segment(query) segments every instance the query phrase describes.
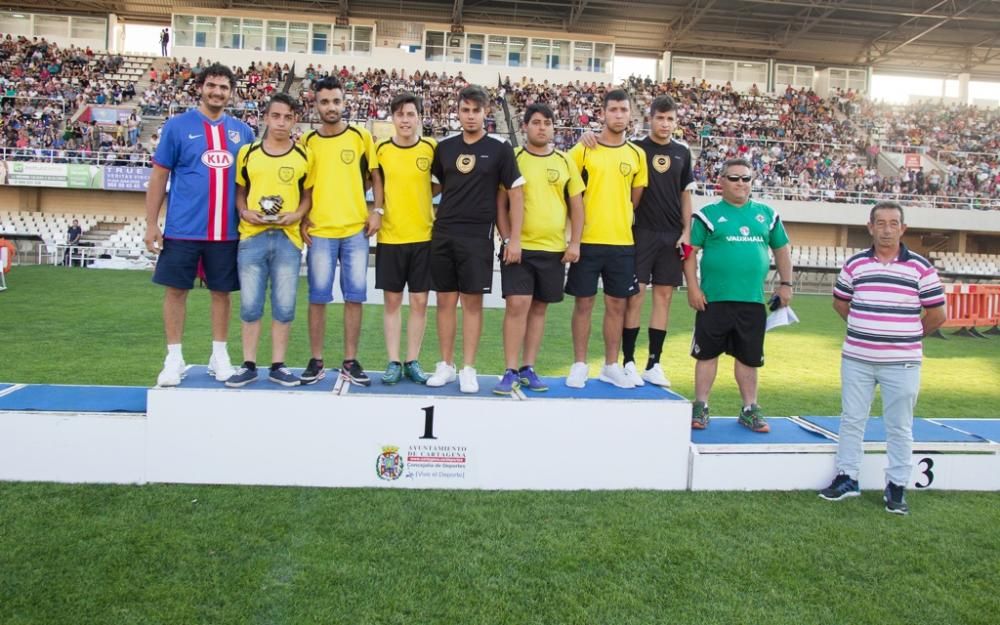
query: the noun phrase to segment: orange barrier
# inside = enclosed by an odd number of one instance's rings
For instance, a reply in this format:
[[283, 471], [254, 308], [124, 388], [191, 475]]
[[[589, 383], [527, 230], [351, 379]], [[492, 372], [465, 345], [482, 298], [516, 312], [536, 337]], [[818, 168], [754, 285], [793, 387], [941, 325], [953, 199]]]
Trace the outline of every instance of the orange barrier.
[[941, 327], [960, 328], [955, 334], [981, 337], [985, 336], [976, 330], [976, 326], [992, 326], [986, 333], [993, 334], [1000, 334], [1000, 329], [996, 328], [1000, 323], [1000, 285], [967, 285], [956, 283], [945, 286], [946, 310], [946, 320]]
[[1, 267], [0, 265], [0, 272], [7, 273], [10, 271], [11, 266], [16, 250], [14, 244], [6, 239], [0, 238], [0, 247], [6, 248], [7, 252], [5, 255], [5, 261]]

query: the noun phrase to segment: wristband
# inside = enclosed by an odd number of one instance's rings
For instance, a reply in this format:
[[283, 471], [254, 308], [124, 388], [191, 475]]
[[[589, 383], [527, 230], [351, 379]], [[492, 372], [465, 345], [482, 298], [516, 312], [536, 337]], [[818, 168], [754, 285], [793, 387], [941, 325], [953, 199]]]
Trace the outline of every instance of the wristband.
[[793, 287], [795, 283], [788, 281], [782, 281], [778, 283], [782, 286]]

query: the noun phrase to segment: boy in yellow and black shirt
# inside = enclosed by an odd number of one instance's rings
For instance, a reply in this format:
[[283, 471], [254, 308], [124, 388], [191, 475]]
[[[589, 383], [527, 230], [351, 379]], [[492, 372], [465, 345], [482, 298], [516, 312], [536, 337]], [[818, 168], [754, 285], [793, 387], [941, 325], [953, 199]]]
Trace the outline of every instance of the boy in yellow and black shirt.
[[594, 149], [579, 143], [568, 152], [578, 167], [587, 187], [583, 198], [585, 214], [580, 260], [571, 266], [567, 277], [566, 292], [576, 298], [573, 316], [574, 363], [566, 380], [567, 387], [582, 388], [588, 379], [587, 352], [590, 330], [590, 321], [599, 278], [603, 280], [605, 298], [605, 321], [603, 325], [605, 346], [605, 364], [598, 379], [622, 388], [634, 388], [635, 384], [628, 378], [621, 365], [617, 364], [627, 299], [638, 292], [632, 229], [635, 207], [649, 181], [645, 155], [642, 149], [624, 138], [631, 112], [628, 97], [623, 90], [611, 90], [604, 97], [604, 125]]
[[[397, 384], [404, 376], [419, 384], [425, 384], [428, 378], [418, 361], [426, 323], [426, 313], [430, 280], [430, 243], [434, 217], [432, 202], [431, 164], [436, 144], [435, 140], [419, 136], [422, 129], [420, 101], [412, 93], [401, 93], [392, 100], [390, 108], [396, 136], [378, 143], [376, 150], [383, 186], [385, 211], [378, 234], [376, 253], [376, 288], [384, 290], [384, 330], [389, 361], [381, 380], [385, 384]], [[400, 343], [402, 330], [401, 309], [404, 288], [408, 288], [410, 312], [408, 319], [406, 361], [400, 359]]]
[[[382, 201], [380, 177], [373, 138], [367, 129], [349, 125], [342, 116], [345, 107], [344, 90], [336, 78], [324, 78], [314, 83], [316, 109], [321, 121], [321, 127], [308, 133], [299, 141], [313, 152], [317, 170], [312, 209], [308, 222], [303, 227], [303, 239], [309, 247], [307, 258], [309, 293], [309, 331], [311, 358], [302, 376], [303, 383], [312, 384], [325, 376], [323, 357], [326, 323], [326, 306], [333, 301], [333, 286], [338, 263], [341, 271], [340, 284], [344, 299], [344, 358], [341, 373], [354, 384], [369, 386], [371, 381], [356, 358], [361, 330], [362, 304], [366, 300], [369, 239], [381, 226]], [[369, 212], [365, 198], [366, 186], [371, 183], [375, 206]]]
[[272, 333], [272, 362], [268, 376], [271, 381], [286, 386], [297, 386], [301, 382], [284, 364], [295, 304], [301, 259], [302, 240], [299, 232], [300, 222], [310, 210], [314, 171], [312, 155], [307, 148], [297, 145], [290, 139], [290, 132], [297, 120], [297, 104], [286, 94], [278, 93], [270, 100], [264, 114], [267, 131], [264, 139], [241, 147], [236, 160], [236, 204], [240, 217], [240, 238], [237, 261], [241, 287], [241, 315], [244, 362], [225, 383], [228, 387], [241, 387], [257, 380], [256, 358], [266, 292], [269, 282], [271, 289]]
[[[506, 372], [493, 390], [494, 394], [508, 395], [519, 385], [533, 391], [546, 391], [548, 386], [536, 375], [533, 366], [540, 350], [547, 304], [562, 301], [565, 276], [565, 263], [575, 263], [580, 255], [580, 242], [584, 224], [584, 213], [581, 195], [585, 187], [574, 162], [566, 155], [552, 148], [554, 114], [547, 105], [535, 103], [528, 107], [524, 116], [526, 144], [515, 152], [518, 169], [525, 180], [523, 218], [513, 214], [517, 209], [502, 204], [498, 213], [498, 226], [502, 239], [511, 238], [513, 222], [520, 222], [521, 259], [519, 263], [501, 263], [501, 283], [506, 305], [503, 328]], [[566, 241], [567, 216], [571, 217], [570, 243]], [[523, 359], [519, 361], [523, 347]]]

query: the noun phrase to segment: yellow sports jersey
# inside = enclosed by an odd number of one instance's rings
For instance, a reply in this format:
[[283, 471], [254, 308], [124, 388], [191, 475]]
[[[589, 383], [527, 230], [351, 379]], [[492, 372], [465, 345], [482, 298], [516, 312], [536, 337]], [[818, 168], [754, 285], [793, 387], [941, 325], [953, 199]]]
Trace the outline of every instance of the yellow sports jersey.
[[364, 228], [368, 217], [364, 183], [366, 178], [378, 165], [374, 144], [371, 134], [364, 128], [348, 125], [347, 129], [335, 136], [322, 136], [316, 129], [306, 133], [299, 141], [312, 151], [315, 164], [313, 203], [309, 218], [312, 224], [308, 234], [328, 238], [343, 238], [355, 235]]
[[[262, 142], [258, 141], [241, 147], [238, 153], [236, 183], [248, 190], [247, 203], [248, 210], [261, 212], [277, 207], [279, 213], [295, 212], [299, 207], [302, 192], [313, 186], [313, 161], [311, 151], [300, 145], [293, 145], [291, 149], [283, 154], [273, 155], [265, 151]], [[303, 244], [298, 223], [285, 226], [257, 225], [240, 219], [239, 228], [240, 238], [245, 239], [274, 228], [282, 229], [291, 242], [301, 249]]]
[[536, 155], [520, 147], [515, 154], [518, 168], [525, 180], [524, 191], [524, 218], [521, 233], [521, 247], [525, 250], [563, 252], [566, 248], [566, 227], [568, 211], [567, 199], [584, 191], [584, 183], [574, 162], [563, 153], [556, 150], [544, 156]]
[[585, 211], [585, 218], [582, 242], [590, 244], [621, 245], [633, 245], [632, 230], [634, 211], [631, 201], [631, 189], [637, 187], [646, 187], [648, 183], [648, 173], [645, 154], [641, 148], [630, 141], [614, 148], [602, 144], [592, 150], [579, 143], [569, 151], [569, 155], [579, 169], [586, 187], [583, 198]]
[[432, 203], [431, 180], [431, 167], [436, 141], [429, 138], [420, 138], [414, 146], [404, 147], [395, 144], [391, 138], [380, 142], [376, 149], [378, 165], [383, 177], [385, 212], [377, 237], [378, 243], [397, 244], [430, 241], [434, 216]]

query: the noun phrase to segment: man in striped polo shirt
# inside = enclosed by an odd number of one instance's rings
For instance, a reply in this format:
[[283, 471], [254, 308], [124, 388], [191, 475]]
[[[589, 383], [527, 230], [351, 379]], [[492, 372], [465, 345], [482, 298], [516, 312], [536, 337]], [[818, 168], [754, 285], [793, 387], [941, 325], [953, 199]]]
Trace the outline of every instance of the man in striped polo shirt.
[[840, 273], [833, 291], [833, 307], [847, 323], [847, 333], [842, 349], [842, 414], [836, 463], [838, 474], [820, 496], [830, 501], [860, 495], [858, 479], [863, 453], [863, 437], [876, 385], [881, 388], [887, 445], [887, 483], [883, 496], [887, 512], [904, 515], [909, 512], [903, 493], [912, 473], [912, 421], [919, 390], [923, 337], [935, 331], [945, 320], [944, 293], [936, 271], [929, 261], [909, 250], [900, 240], [906, 229], [902, 207], [897, 202], [883, 201], [871, 208], [868, 229], [873, 238], [873, 247], [848, 259]]

